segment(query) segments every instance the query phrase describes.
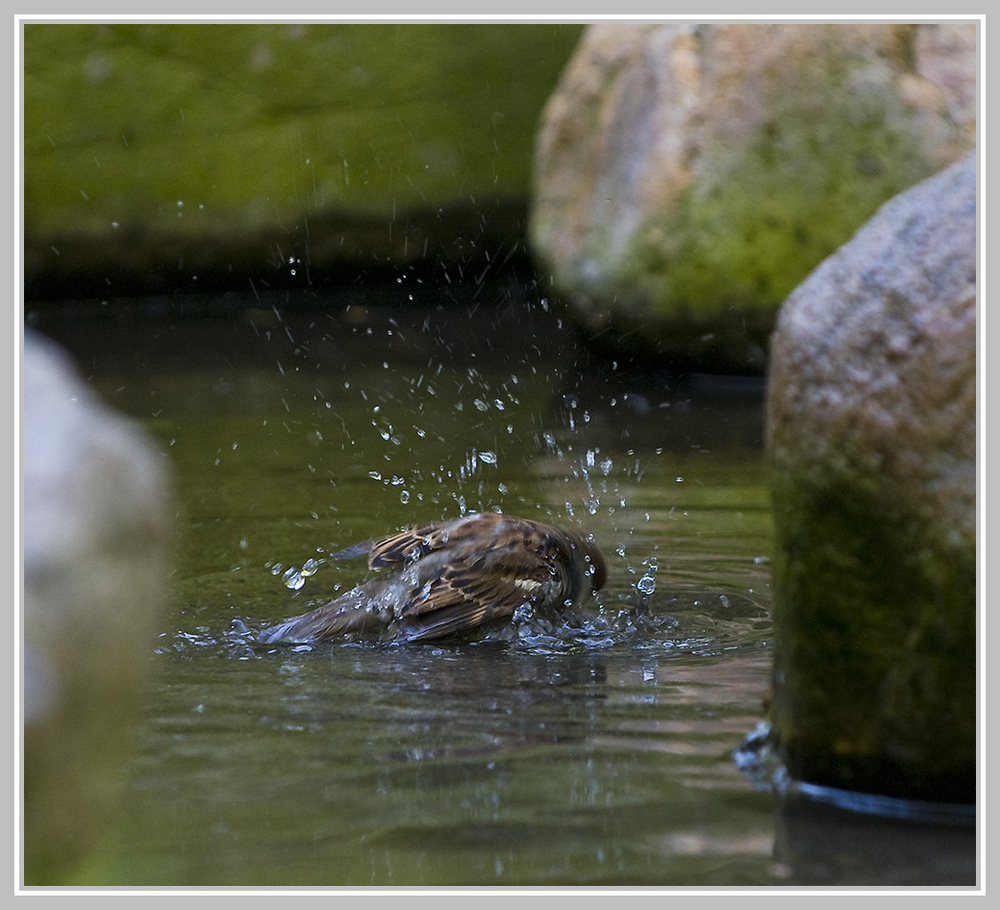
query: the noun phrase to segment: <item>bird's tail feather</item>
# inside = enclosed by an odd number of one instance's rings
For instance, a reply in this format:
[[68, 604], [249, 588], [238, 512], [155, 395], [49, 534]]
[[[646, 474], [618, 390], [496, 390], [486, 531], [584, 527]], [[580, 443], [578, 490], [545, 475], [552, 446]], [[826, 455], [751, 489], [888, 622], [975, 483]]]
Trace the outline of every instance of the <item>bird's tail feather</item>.
[[314, 610], [265, 629], [258, 634], [258, 641], [264, 645], [280, 641], [302, 643], [331, 638], [337, 638], [356, 633], [362, 633], [383, 629], [384, 623], [378, 612], [377, 606], [361, 588], [355, 588], [327, 604]]

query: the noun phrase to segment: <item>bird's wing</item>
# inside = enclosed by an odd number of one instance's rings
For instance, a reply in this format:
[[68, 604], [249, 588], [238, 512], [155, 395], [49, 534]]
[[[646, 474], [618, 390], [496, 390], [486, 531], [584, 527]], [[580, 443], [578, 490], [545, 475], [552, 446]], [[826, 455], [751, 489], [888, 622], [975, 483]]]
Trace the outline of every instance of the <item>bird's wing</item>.
[[503, 520], [502, 516], [495, 513], [483, 513], [404, 530], [376, 541], [371, 546], [369, 557], [369, 567], [375, 569], [420, 558], [431, 552], [447, 549], [460, 557], [466, 550], [488, 545]]
[[547, 561], [521, 548], [494, 547], [469, 558], [449, 561], [440, 572], [432, 574], [421, 584], [415, 584], [397, 614], [410, 639], [431, 638], [474, 629], [492, 619], [508, 619], [521, 604], [540, 601], [546, 597], [555, 579]]
[[516, 518], [493, 512], [484, 512], [401, 531], [371, 543], [368, 566], [373, 569], [421, 558], [431, 552], [447, 550], [453, 560], [462, 560], [469, 554], [479, 553], [494, 546], [514, 548], [519, 545], [535, 552], [541, 552], [545, 547], [546, 535], [554, 533], [554, 529], [529, 520]]
[[439, 549], [447, 543], [447, 536], [442, 534], [442, 526], [430, 525], [425, 527], [405, 530], [376, 541], [371, 545], [368, 562], [369, 568], [374, 569], [380, 568], [420, 557], [433, 550]]

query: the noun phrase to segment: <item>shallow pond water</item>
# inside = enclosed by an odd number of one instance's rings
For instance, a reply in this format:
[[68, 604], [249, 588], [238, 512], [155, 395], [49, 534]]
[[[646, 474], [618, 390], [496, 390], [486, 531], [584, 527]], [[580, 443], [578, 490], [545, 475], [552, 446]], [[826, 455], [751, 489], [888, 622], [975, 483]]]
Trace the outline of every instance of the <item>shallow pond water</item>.
[[[763, 717], [770, 673], [770, 512], [762, 460], [762, 386], [754, 381], [645, 372], [591, 356], [544, 301], [515, 289], [499, 289], [491, 301], [400, 307], [380, 294], [343, 293], [322, 299], [228, 298], [214, 302], [224, 317], [187, 316], [184, 301], [121, 301], [114, 317], [37, 309], [28, 320], [70, 348], [86, 377], [108, 402], [146, 425], [172, 464], [177, 488], [177, 564], [170, 610], [154, 633], [148, 691], [129, 767], [123, 820], [105, 863], [106, 884], [180, 886], [758, 886], [808, 884], [970, 884], [975, 832], [921, 828], [912, 848], [913, 826], [824, 818], [828, 856], [802, 824], [744, 778], [732, 755]], [[490, 508], [592, 532], [609, 559], [609, 583], [573, 614], [460, 643], [259, 645], [255, 631], [306, 609], [365, 576], [364, 562], [329, 560], [334, 550], [405, 526]], [[879, 849], [854, 850], [857, 826], [879, 832]]]

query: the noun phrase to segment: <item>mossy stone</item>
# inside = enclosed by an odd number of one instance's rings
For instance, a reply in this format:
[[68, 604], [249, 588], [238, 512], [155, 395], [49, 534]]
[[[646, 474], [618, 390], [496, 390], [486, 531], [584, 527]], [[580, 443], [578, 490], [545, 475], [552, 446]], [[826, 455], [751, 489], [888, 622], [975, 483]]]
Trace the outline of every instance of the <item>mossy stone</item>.
[[970, 663], [976, 652], [976, 567], [966, 548], [928, 545], [921, 516], [909, 515], [896, 497], [865, 476], [848, 471], [836, 482], [787, 473], [782, 466], [773, 475], [776, 542], [773, 564], [775, 634], [778, 640], [771, 714], [784, 759], [793, 777], [845, 789], [938, 801], [974, 802], [976, 790], [976, 675]]
[[772, 727], [792, 777], [814, 783], [912, 799], [972, 803], [977, 793], [977, 644], [976, 157], [971, 154], [887, 203], [845, 246], [825, 261], [783, 304], [772, 340], [766, 423], [775, 531], [773, 610], [776, 637]]
[[[121, 293], [120, 272], [127, 271], [141, 284], [142, 276], [164, 271], [165, 291], [187, 290], [192, 274], [234, 272], [228, 280], [246, 288], [245, 276], [270, 265], [274, 281], [291, 255], [308, 259], [314, 268], [343, 261], [351, 269], [391, 261], [400, 268], [421, 257], [433, 261], [447, 243], [466, 245], [459, 255], [472, 259], [471, 246], [488, 242], [491, 257], [523, 240], [523, 232], [496, 213], [505, 206], [527, 212], [532, 148], [540, 112], [583, 27], [570, 24], [93, 24], [36, 23], [24, 26], [24, 190], [25, 268], [29, 293], [49, 274], [83, 275], [91, 271], [110, 279], [102, 294]], [[423, 227], [408, 244], [404, 238], [415, 224]]]

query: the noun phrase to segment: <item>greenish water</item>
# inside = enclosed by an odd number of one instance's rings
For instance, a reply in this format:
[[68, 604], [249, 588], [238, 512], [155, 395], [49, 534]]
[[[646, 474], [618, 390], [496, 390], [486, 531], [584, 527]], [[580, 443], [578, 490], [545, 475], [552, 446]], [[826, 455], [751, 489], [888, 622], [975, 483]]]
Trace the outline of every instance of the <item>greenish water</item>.
[[[122, 822], [102, 860], [101, 884], [181, 886], [757, 886], [797, 884], [952, 883], [966, 874], [967, 835], [945, 833], [933, 852], [948, 859], [945, 869], [905, 851], [887, 866], [851, 849], [850, 822], [827, 823], [828, 854], [803, 835], [739, 772], [732, 754], [763, 717], [770, 672], [769, 503], [763, 483], [761, 389], [705, 377], [680, 379], [595, 361], [543, 301], [501, 288], [487, 305], [392, 307], [371, 294], [312, 300], [229, 300], [226, 319], [187, 318], [176, 301], [152, 316], [150, 301], [122, 305], [123, 318], [67, 319], [39, 309], [28, 319], [70, 347], [86, 376], [108, 402], [147, 425], [173, 466], [177, 489], [178, 550], [171, 609], [154, 632], [148, 692], [129, 764]], [[260, 646], [252, 632], [306, 609], [364, 575], [363, 563], [323, 561], [328, 552], [409, 524], [491, 508], [592, 531], [609, 559], [610, 581], [599, 597], [559, 623], [464, 644]], [[908, 844], [906, 831], [898, 827], [881, 845]]]

